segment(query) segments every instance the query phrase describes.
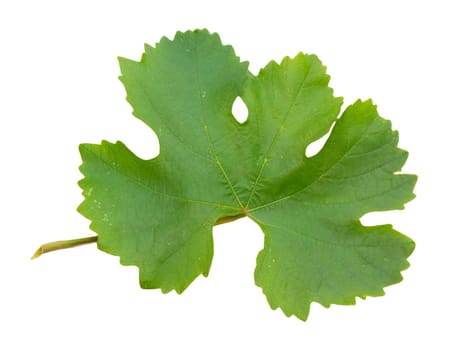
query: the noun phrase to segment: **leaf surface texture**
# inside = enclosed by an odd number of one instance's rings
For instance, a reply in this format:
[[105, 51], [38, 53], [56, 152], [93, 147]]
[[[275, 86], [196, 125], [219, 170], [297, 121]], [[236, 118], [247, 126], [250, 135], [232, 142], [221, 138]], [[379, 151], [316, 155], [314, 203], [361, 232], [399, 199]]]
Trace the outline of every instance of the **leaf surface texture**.
[[[398, 148], [398, 133], [392, 130], [390, 122], [380, 117], [372, 101], [356, 101], [339, 116], [343, 99], [334, 97], [325, 68], [316, 56], [301, 53], [280, 63], [271, 62], [255, 76], [248, 72], [247, 65], [236, 56], [231, 46], [224, 46], [217, 35], [204, 30], [177, 33], [173, 41], [163, 38], [155, 47], [147, 46], [140, 62], [120, 58], [121, 75], [134, 115], [154, 130], [160, 140], [160, 153], [155, 159], [145, 160], [136, 157], [122, 142], [80, 145], [84, 178], [80, 183], [85, 199], [78, 210], [92, 222], [91, 227], [98, 235], [98, 248], [119, 257], [122, 264], [139, 266], [141, 287], [181, 292], [200, 274], [208, 275], [213, 255], [212, 227], [218, 223], [247, 215], [260, 226], [265, 236], [264, 249], [258, 254], [255, 278], [273, 308], [280, 307], [286, 315], [294, 315], [303, 320], [307, 318], [311, 302], [315, 301], [327, 307], [331, 304], [354, 304], [356, 297], [384, 295], [383, 288], [402, 279], [400, 272], [408, 267], [407, 258], [414, 249], [414, 242], [388, 225], [364, 227], [359, 220], [365, 213], [403, 208], [404, 203], [412, 199], [416, 176], [399, 174], [408, 153]], [[247, 121], [241, 124], [232, 116], [232, 105], [239, 95], [249, 110]], [[332, 129], [331, 134], [323, 148], [313, 158], [305, 155], [306, 147]]]

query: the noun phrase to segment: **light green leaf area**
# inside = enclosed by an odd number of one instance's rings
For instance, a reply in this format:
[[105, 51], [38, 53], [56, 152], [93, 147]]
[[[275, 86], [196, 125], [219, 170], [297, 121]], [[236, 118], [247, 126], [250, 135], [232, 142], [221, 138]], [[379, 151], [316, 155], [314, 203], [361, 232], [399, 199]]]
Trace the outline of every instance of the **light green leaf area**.
[[[382, 296], [384, 287], [401, 281], [401, 271], [408, 267], [407, 258], [414, 249], [414, 242], [388, 225], [365, 227], [358, 221], [365, 213], [403, 208], [404, 203], [412, 199], [416, 176], [399, 174], [408, 154], [397, 147], [398, 134], [392, 130], [390, 122], [380, 117], [371, 101], [358, 101], [347, 108], [338, 119], [343, 99], [334, 97], [325, 68], [316, 56], [299, 53], [295, 58], [286, 58], [279, 64], [271, 61], [256, 77], [248, 72], [247, 63], [241, 62], [230, 46], [223, 46], [218, 36], [202, 30], [177, 33], [173, 41], [164, 38], [154, 47], [147, 46], [140, 62], [120, 58], [121, 77], [135, 116], [154, 130], [160, 140], [160, 153], [155, 159], [145, 160], [136, 157], [123, 143], [81, 144], [80, 149], [83, 161], [81, 170], [85, 177], [80, 182], [85, 199], [78, 210], [92, 222], [91, 227], [98, 235], [98, 248], [119, 257], [122, 264], [139, 266], [141, 287], [181, 292], [200, 274], [208, 275], [213, 255], [212, 226], [248, 215], [260, 226], [265, 236], [263, 250], [258, 254], [255, 281], [265, 294], [272, 308], [280, 308], [287, 314], [305, 320], [314, 301], [327, 307], [331, 304], [354, 304], [355, 297]], [[240, 95], [250, 111], [247, 119], [242, 125], [232, 116], [232, 103]], [[324, 147], [313, 157], [306, 157], [307, 146], [327, 133], [332, 126], [332, 132]]]

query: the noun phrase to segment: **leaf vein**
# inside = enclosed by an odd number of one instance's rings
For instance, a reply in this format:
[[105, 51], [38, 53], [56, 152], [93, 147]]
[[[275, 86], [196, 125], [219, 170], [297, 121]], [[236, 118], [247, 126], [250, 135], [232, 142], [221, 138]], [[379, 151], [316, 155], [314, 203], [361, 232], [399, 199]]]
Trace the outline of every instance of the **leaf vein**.
[[325, 172], [321, 174], [308, 184], [305, 186], [293, 192], [286, 196], [265, 204], [259, 206], [248, 210], [248, 212], [252, 212], [271, 206], [280, 202], [291, 198], [295, 195], [303, 192], [315, 184], [323, 178], [342, 161], [363, 138], [367, 133], [371, 126], [375, 121], [373, 120], [371, 124], [367, 126], [365, 130], [359, 137], [353, 145], [340, 157], [334, 162], [331, 165]]
[[[266, 151], [262, 160], [262, 164], [260, 167], [258, 174], [254, 183], [253, 183], [250, 195], [246, 204], [247, 209], [255, 193], [257, 185], [259, 182], [264, 169], [267, 163], [268, 163], [267, 158], [278, 139], [279, 138], [292, 109], [296, 103], [296, 102], [304, 88], [305, 83], [309, 76], [312, 69], [312, 65], [310, 65], [307, 71], [303, 80], [298, 88], [297, 92], [296, 92], [295, 96], [291, 102], [289, 107], [286, 112], [278, 129], [274, 136], [270, 145]], [[272, 92], [274, 96], [274, 90], [273, 81], [271, 78], [271, 82]], [[273, 73], [272, 70], [273, 68], [271, 66], [271, 74]]]
[[[225, 208], [232, 209], [236, 210], [237, 208], [219, 203], [212, 202], [194, 199], [186, 198], [187, 197], [178, 196], [164, 192], [159, 191], [150, 186], [148, 182], [144, 182], [140, 179], [123, 172], [121, 168], [114, 165], [108, 162], [101, 157], [96, 157], [108, 167], [113, 170], [130, 180], [144, 188], [152, 192], [172, 199], [181, 201], [186, 202], [198, 204], [205, 205], [218, 208]], [[96, 156], [98, 155], [96, 153], [88, 149], [87, 151]]]

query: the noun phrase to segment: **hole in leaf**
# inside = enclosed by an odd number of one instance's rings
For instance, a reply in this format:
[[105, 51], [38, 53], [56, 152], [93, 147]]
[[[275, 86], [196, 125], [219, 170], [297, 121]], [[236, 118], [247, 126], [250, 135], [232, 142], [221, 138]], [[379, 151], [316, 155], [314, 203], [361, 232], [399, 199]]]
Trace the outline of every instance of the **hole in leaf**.
[[333, 127], [335, 123], [334, 123], [326, 134], [320, 138], [318, 140], [314, 141], [308, 145], [305, 152], [307, 157], [310, 158], [318, 154], [324, 146], [330, 135], [332, 131]]
[[232, 113], [235, 118], [238, 122], [242, 124], [243, 123], [247, 120], [248, 116], [248, 111], [247, 107], [241, 98], [242, 97], [237, 97], [234, 102], [232, 108]]

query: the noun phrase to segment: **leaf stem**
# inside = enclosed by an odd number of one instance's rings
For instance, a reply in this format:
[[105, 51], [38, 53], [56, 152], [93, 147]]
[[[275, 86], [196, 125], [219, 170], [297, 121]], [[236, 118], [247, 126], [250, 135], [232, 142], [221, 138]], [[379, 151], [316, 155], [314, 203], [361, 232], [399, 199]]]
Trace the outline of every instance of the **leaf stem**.
[[246, 216], [246, 214], [242, 213], [244, 214], [233, 215], [235, 216], [229, 216], [223, 217], [217, 220], [214, 225], [219, 225], [223, 224], [237, 220]]
[[[92, 236], [88, 237], [76, 239], [66, 240], [51, 242], [44, 244], [39, 247], [31, 258], [32, 259], [38, 258], [43, 254], [54, 251], [76, 247], [81, 245], [93, 243], [97, 242], [98, 236]], [[217, 220], [214, 225], [218, 225], [234, 221], [241, 218], [246, 216], [246, 213], [236, 215], [232, 216], [223, 217]]]
[[31, 259], [37, 258], [43, 254], [53, 251], [70, 248], [86, 244], [97, 242], [97, 236], [92, 236], [90, 237], [81, 238], [77, 239], [65, 240], [47, 243], [40, 246], [34, 254]]

